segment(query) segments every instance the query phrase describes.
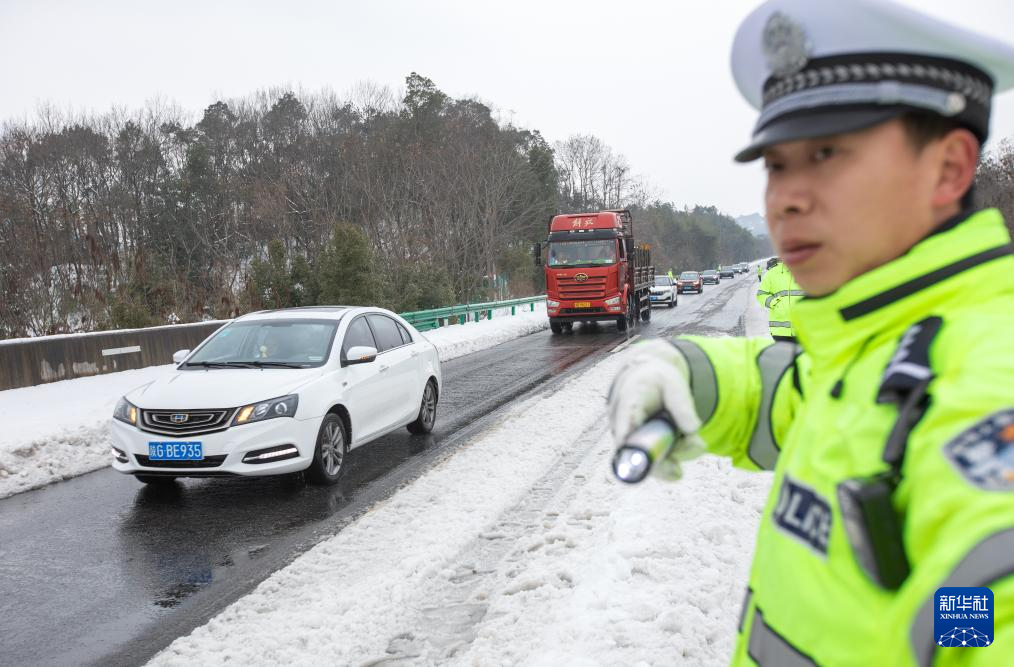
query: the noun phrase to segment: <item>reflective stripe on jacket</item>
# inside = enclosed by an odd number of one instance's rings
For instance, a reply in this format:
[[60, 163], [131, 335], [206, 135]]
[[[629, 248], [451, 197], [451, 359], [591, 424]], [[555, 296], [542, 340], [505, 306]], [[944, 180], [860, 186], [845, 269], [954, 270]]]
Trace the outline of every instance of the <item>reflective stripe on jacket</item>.
[[[800, 346], [763, 339], [685, 337], [676, 341], [689, 363], [696, 404], [704, 423], [699, 433], [712, 453], [730, 457], [736, 467], [773, 470], [772, 489], [763, 511], [733, 665], [787, 665], [998, 666], [1011, 664], [1014, 642], [1014, 464], [1001, 455], [1014, 453], [1014, 264], [1008, 233], [997, 210], [986, 210], [930, 236], [899, 258], [851, 281], [829, 296], [797, 302], [791, 316]], [[896, 592], [875, 585], [859, 565], [846, 534], [836, 492], [840, 482], [884, 472], [883, 449], [898, 413], [895, 404], [877, 402], [878, 388], [907, 328], [932, 315], [944, 321], [929, 349], [930, 381], [928, 409], [910, 431], [900, 484], [891, 499], [902, 522], [902, 541], [912, 572]], [[944, 586], [989, 586], [995, 595], [995, 637], [987, 648], [938, 648], [934, 628], [934, 592]], [[955, 445], [969, 446], [993, 432], [997, 449], [980, 447], [967, 461], [954, 458]], [[1008, 424], [999, 432], [982, 424]], [[1008, 450], [999, 438], [1011, 438]]]

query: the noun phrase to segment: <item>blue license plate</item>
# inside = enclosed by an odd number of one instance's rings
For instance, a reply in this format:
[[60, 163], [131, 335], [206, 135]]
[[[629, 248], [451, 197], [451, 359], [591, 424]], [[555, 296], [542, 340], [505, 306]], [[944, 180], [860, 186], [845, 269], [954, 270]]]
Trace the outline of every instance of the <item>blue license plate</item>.
[[160, 461], [196, 461], [203, 460], [203, 447], [201, 442], [149, 442], [149, 459]]
[[654, 301], [659, 299], [659, 297], [655, 295], [651, 295], [650, 298], [650, 300]]

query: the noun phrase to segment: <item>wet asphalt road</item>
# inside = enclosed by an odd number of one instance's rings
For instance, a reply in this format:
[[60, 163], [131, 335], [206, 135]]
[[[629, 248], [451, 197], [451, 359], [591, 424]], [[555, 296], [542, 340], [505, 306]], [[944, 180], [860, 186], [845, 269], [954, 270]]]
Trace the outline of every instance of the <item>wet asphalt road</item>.
[[744, 311], [757, 283], [749, 273], [717, 286], [706, 286], [704, 295], [681, 295], [677, 308], [655, 308], [651, 320], [622, 335], [610, 324], [576, 328], [574, 333], [555, 337], [546, 331], [443, 363], [444, 383], [435, 432], [423, 438], [399, 431], [351, 452], [345, 477], [333, 488], [307, 486], [292, 478], [186, 479], [167, 489], [146, 487], [108, 468], [0, 501], [0, 665], [140, 665], [176, 638], [191, 631], [320, 540], [336, 533], [376, 503], [390, 496], [488, 427], [516, 397], [553, 387], [562, 377], [589, 365], [632, 337], [681, 333], [742, 335]]

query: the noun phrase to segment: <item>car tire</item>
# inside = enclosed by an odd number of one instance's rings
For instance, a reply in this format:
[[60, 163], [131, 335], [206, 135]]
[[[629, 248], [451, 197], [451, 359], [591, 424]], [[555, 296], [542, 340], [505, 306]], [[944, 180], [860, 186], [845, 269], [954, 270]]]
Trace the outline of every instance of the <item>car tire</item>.
[[677, 296], [673, 295], [668, 304], [668, 308], [672, 308], [675, 307], [677, 300], [676, 302], [676, 297]]
[[550, 325], [551, 332], [556, 335], [561, 334], [563, 329], [561, 323], [551, 320]]
[[649, 306], [646, 310], [641, 312], [640, 315], [641, 321], [646, 322], [650, 321], [652, 314], [652, 310], [649, 302]]
[[435, 423], [438, 400], [438, 394], [435, 382], [432, 380], [428, 381], [424, 390], [419, 412], [416, 420], [406, 426], [409, 432], [416, 435], [424, 435], [432, 432]]
[[322, 421], [314, 446], [313, 458], [307, 472], [308, 479], [312, 483], [320, 485], [332, 485], [337, 483], [344, 471], [348, 452], [348, 435], [343, 421], [336, 413], [328, 413]]
[[155, 475], [135, 474], [134, 477], [140, 482], [148, 485], [159, 486], [164, 486], [174, 484], [176, 481], [176, 476]]
[[617, 330], [620, 332], [625, 332], [628, 327], [628, 322], [625, 316], [618, 317], [616, 322], [617, 326]]

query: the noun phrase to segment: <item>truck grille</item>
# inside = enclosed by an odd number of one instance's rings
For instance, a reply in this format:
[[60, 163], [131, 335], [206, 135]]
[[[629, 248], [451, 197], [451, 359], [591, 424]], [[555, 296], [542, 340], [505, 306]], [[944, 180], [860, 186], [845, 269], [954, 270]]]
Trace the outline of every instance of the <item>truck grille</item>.
[[235, 408], [226, 409], [192, 410], [141, 410], [141, 430], [158, 434], [168, 435], [176, 437], [200, 435], [225, 430], [230, 424]]
[[558, 278], [557, 281], [560, 298], [569, 300], [592, 299], [601, 299], [605, 297], [606, 276], [600, 277], [589, 277], [586, 281], [579, 282], [573, 278]]
[[560, 315], [570, 315], [601, 314], [607, 311], [603, 308], [564, 308], [560, 309]]

